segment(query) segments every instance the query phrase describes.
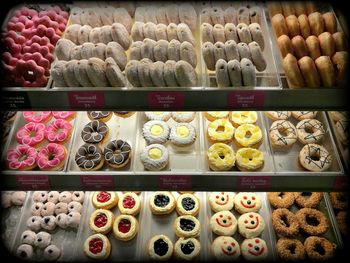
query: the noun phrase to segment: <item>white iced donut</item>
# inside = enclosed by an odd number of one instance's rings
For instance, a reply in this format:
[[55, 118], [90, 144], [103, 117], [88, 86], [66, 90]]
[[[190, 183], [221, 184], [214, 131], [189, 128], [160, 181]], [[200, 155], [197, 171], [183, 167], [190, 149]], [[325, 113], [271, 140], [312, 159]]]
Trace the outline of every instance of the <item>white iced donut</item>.
[[52, 202], [47, 202], [42, 206], [41, 211], [41, 216], [49, 216], [54, 215], [55, 211], [55, 204]]
[[309, 119], [314, 119], [316, 116], [318, 112], [316, 111], [293, 111], [291, 112], [293, 117], [300, 121], [300, 120]]
[[153, 144], [157, 143], [161, 144], [165, 143], [168, 139], [170, 133], [170, 129], [168, 124], [163, 121], [153, 120], [145, 123], [142, 130], [142, 134], [144, 138], [148, 144]]
[[65, 215], [68, 211], [68, 204], [66, 203], [60, 202], [56, 204], [55, 207], [54, 213], [57, 215], [63, 213], [65, 213]]
[[16, 191], [12, 193], [11, 197], [11, 201], [13, 205], [19, 206], [23, 205], [24, 202], [26, 197], [26, 192], [22, 191]]
[[58, 203], [59, 193], [58, 191], [50, 191], [48, 194], [48, 202], [51, 202], [55, 204]]
[[211, 245], [211, 250], [215, 258], [216, 259], [220, 261], [228, 261], [238, 259], [241, 254], [240, 247], [237, 241], [233, 238], [229, 236], [218, 236], [213, 242]]
[[278, 149], [282, 150], [291, 148], [297, 140], [297, 131], [294, 125], [290, 122], [286, 120], [278, 120], [273, 122], [269, 130], [269, 137], [271, 145], [276, 149]]
[[149, 120], [154, 120], [165, 121], [165, 122], [169, 120], [171, 116], [171, 112], [145, 112], [146, 118]]
[[279, 120], [286, 120], [291, 117], [291, 111], [266, 111], [265, 114], [267, 117], [274, 121]]
[[68, 226], [68, 215], [64, 213], [61, 213], [56, 216], [56, 222], [57, 226], [58, 226], [63, 229], [66, 229]]
[[211, 208], [214, 212], [217, 212], [227, 210], [232, 210], [232, 209], [234, 205], [234, 201], [235, 193], [233, 192], [211, 192], [209, 196], [209, 204]]
[[85, 193], [82, 191], [74, 191], [72, 194], [72, 201], [76, 201], [80, 203], [83, 203], [84, 201]]
[[75, 201], [71, 201], [68, 205], [68, 212], [77, 212], [81, 213], [82, 209], [82, 204], [79, 202]]
[[196, 131], [194, 126], [188, 123], [177, 123], [171, 127], [169, 139], [173, 144], [181, 147], [186, 146], [188, 146], [194, 143], [196, 139]]
[[249, 192], [240, 192], [235, 196], [234, 201], [234, 206], [236, 211], [241, 214], [249, 212], [257, 212], [261, 209], [262, 203], [260, 197], [258, 197], [255, 193]]
[[241, 247], [241, 253], [245, 260], [250, 261], [261, 261], [265, 260], [268, 255], [268, 249], [266, 243], [263, 239], [259, 238], [253, 238], [249, 239], [246, 239], [242, 242]]
[[238, 230], [241, 235], [246, 238], [251, 238], [259, 236], [264, 230], [265, 228], [265, 224], [264, 220], [260, 214], [254, 212], [250, 212], [241, 215], [238, 220]]
[[41, 212], [42, 208], [44, 205], [44, 204], [40, 202], [35, 202], [37, 203], [33, 203], [31, 207], [31, 212], [32, 216], [41, 216]]
[[37, 232], [36, 238], [34, 242], [34, 246], [37, 247], [44, 249], [45, 248], [50, 245], [51, 241], [51, 234], [50, 234], [46, 232], [39, 232], [38, 234]]
[[195, 114], [197, 113], [193, 112], [172, 112], [172, 115], [171, 115], [174, 121], [181, 123], [188, 123], [195, 119]]
[[39, 216], [32, 216], [28, 218], [26, 222], [27, 227], [31, 230], [35, 232], [39, 231], [41, 228], [41, 219], [43, 219]]
[[81, 215], [79, 212], [70, 212], [68, 215], [67, 222], [67, 226], [74, 228], [78, 228], [80, 223]]
[[180, 237], [176, 242], [174, 245], [174, 254], [176, 259], [190, 261], [195, 259], [199, 254], [201, 249], [200, 242], [195, 238], [186, 238]]
[[33, 201], [36, 202], [41, 202], [43, 203], [47, 201], [48, 196], [48, 192], [46, 191], [35, 191], [32, 196]]
[[58, 201], [60, 202], [67, 203], [67, 204], [72, 201], [72, 195], [71, 193], [67, 191], [64, 191], [60, 193], [59, 196], [59, 197]]
[[36, 240], [36, 233], [30, 230], [27, 230], [23, 232], [21, 236], [21, 243], [30, 245], [34, 245], [34, 241]]
[[323, 138], [325, 134], [325, 131], [322, 123], [319, 121], [315, 119], [304, 119], [297, 124], [296, 127], [298, 139], [302, 144], [316, 143], [320, 142]]
[[45, 257], [43, 258], [49, 261], [54, 261], [58, 260], [61, 255], [61, 250], [55, 245], [49, 245], [49, 246], [45, 248], [43, 256]]
[[234, 215], [229, 211], [222, 211], [215, 213], [210, 219], [210, 225], [211, 229], [215, 234], [219, 235], [230, 236], [234, 235], [237, 229], [237, 221]]
[[167, 148], [160, 144], [151, 144], [143, 149], [141, 153], [141, 160], [146, 170], [157, 171], [164, 169], [168, 163], [169, 159], [169, 153]]
[[19, 246], [16, 251], [16, 256], [21, 259], [26, 260], [30, 260], [33, 256], [33, 247], [31, 245], [25, 244], [23, 244]]
[[55, 229], [56, 227], [56, 217], [52, 215], [48, 216], [46, 216], [42, 217], [41, 224], [41, 228], [43, 228], [43, 229], [51, 231]]

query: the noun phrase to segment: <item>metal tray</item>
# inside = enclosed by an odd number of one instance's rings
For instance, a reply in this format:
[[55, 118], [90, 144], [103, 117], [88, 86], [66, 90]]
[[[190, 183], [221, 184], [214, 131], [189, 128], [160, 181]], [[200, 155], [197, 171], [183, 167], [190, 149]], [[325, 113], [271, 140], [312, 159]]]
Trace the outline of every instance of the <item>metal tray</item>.
[[[256, 171], [251, 171], [247, 172], [243, 171], [239, 171], [236, 165], [229, 171], [212, 171], [209, 167], [207, 160], [207, 152], [209, 148], [212, 144], [208, 140], [206, 135], [204, 135], [204, 153], [202, 157], [204, 158], [205, 166], [203, 166], [206, 174], [219, 174], [240, 175], [252, 175], [267, 174], [271, 175], [274, 174], [275, 169], [267, 139], [267, 135], [264, 124], [262, 120], [262, 113], [257, 111], [258, 117], [256, 125], [259, 126], [262, 132], [262, 136], [263, 143], [259, 146], [258, 150], [262, 151], [264, 155], [264, 164], [262, 168]], [[210, 122], [205, 117], [203, 111], [202, 116], [203, 134], [206, 134], [207, 127]], [[235, 152], [237, 152], [237, 147], [233, 141], [228, 145], [232, 147]]]
[[75, 128], [76, 130], [73, 143], [71, 149], [69, 157], [68, 172], [79, 172], [93, 174], [99, 174], [102, 170], [105, 174], [111, 173], [115, 174], [119, 172], [126, 173], [132, 173], [133, 170], [132, 165], [133, 159], [135, 159], [135, 136], [136, 122], [138, 113], [136, 113], [131, 116], [127, 118], [124, 118], [117, 116], [112, 112], [112, 116], [110, 120], [106, 123], [109, 128], [109, 137], [107, 141], [100, 147], [102, 151], [104, 146], [111, 140], [120, 139], [127, 141], [131, 147], [131, 159], [127, 165], [119, 169], [110, 168], [106, 162], [101, 169], [97, 171], [83, 171], [76, 165], [75, 160], [75, 155], [77, 151], [84, 143], [81, 137], [81, 132], [84, 126], [92, 121], [87, 117], [87, 112], [77, 112], [77, 122]]
[[[27, 123], [23, 116], [23, 112], [19, 111], [14, 122], [13, 126], [14, 126], [12, 131], [11, 136], [7, 145], [5, 145], [4, 151], [2, 155], [2, 161], [3, 169], [6, 173], [21, 174], [30, 174], [34, 175], [43, 174], [53, 174], [62, 173], [66, 171], [68, 162], [69, 153], [71, 152], [72, 140], [75, 134], [76, 128], [75, 130], [76, 117], [70, 121], [72, 128], [71, 136], [63, 145], [67, 150], [67, 154], [65, 162], [62, 170], [56, 171], [42, 171], [37, 167], [32, 170], [26, 171], [10, 170], [6, 163], [6, 157], [7, 153], [10, 149], [15, 148], [18, 144], [16, 140], [16, 135], [17, 131]], [[45, 126], [49, 125], [56, 118], [52, 117], [52, 118]], [[48, 142], [45, 138], [44, 142], [45, 142], [43, 146], [39, 147], [39, 149], [48, 144]]]
[[[282, 175], [289, 174], [298, 175], [336, 175], [343, 174], [344, 172], [338, 153], [336, 149], [326, 116], [324, 112], [318, 112], [315, 118], [320, 121], [323, 125], [325, 130], [325, 135], [323, 139], [319, 144], [324, 146], [329, 152], [333, 156], [333, 160], [331, 166], [328, 171], [318, 172], [312, 172], [305, 169], [299, 164], [298, 157], [300, 151], [304, 145], [298, 141], [295, 143], [289, 151], [283, 152], [274, 150], [271, 145], [271, 150], [273, 154], [273, 160], [275, 164], [276, 172]], [[263, 119], [266, 134], [269, 134], [269, 129], [273, 121], [271, 120], [263, 114]], [[299, 121], [292, 117], [291, 117], [288, 119], [295, 127]]]
[[[140, 112], [139, 115], [137, 132], [136, 139], [137, 137], [136, 151], [133, 166], [135, 172], [141, 172], [145, 174], [179, 174], [184, 173], [188, 174], [197, 173], [201, 171], [202, 169], [200, 161], [201, 150], [200, 139], [200, 132], [201, 128], [200, 121], [200, 117], [198, 112], [196, 112], [196, 116], [193, 121], [190, 122], [195, 128], [197, 135], [196, 141], [190, 146], [186, 147], [179, 147], [175, 146], [169, 141], [163, 145], [168, 149], [169, 153], [169, 163], [163, 170], [159, 171], [149, 171], [145, 170], [143, 165], [140, 159], [140, 155], [142, 151], [147, 145], [145, 141], [142, 136], [142, 131], [143, 125], [147, 122], [147, 118], [143, 112]], [[176, 123], [171, 117], [167, 122], [170, 127]]]

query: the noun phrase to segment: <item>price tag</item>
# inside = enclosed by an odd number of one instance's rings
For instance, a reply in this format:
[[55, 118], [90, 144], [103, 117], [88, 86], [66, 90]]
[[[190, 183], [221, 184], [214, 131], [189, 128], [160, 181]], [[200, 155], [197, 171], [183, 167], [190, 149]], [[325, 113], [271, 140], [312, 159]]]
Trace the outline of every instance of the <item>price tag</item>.
[[11, 92], [4, 92], [2, 95], [2, 100], [1, 104], [3, 109], [27, 109], [31, 108], [31, 105], [28, 96], [27, 92], [9, 91]]
[[270, 188], [271, 184], [271, 176], [238, 176], [237, 179], [237, 189], [242, 190], [267, 190]]
[[80, 176], [81, 182], [82, 189], [83, 188], [87, 190], [106, 190], [114, 188], [114, 183], [113, 176], [105, 175], [82, 175]]
[[348, 180], [346, 176], [337, 176], [335, 179], [333, 189], [336, 191], [345, 191], [347, 188], [348, 184]]
[[264, 102], [265, 92], [263, 91], [233, 91], [228, 94], [228, 107], [229, 109], [236, 108], [241, 108], [258, 107], [262, 107], [264, 106]]
[[184, 93], [182, 92], [165, 92], [161, 91], [163, 92], [149, 92], [148, 95], [148, 103], [150, 108], [153, 109], [183, 109], [184, 105]]
[[72, 92], [68, 92], [68, 96], [69, 104], [72, 109], [83, 109], [100, 108], [104, 108], [105, 106], [105, 100], [103, 92], [99, 91], [70, 91]]
[[18, 189], [29, 190], [35, 190], [39, 189], [42, 190], [46, 189], [49, 190], [50, 188], [49, 176], [47, 175], [16, 175], [16, 177], [17, 185]]
[[191, 190], [192, 188], [192, 176], [184, 175], [160, 175], [158, 181], [159, 188], [163, 190]]

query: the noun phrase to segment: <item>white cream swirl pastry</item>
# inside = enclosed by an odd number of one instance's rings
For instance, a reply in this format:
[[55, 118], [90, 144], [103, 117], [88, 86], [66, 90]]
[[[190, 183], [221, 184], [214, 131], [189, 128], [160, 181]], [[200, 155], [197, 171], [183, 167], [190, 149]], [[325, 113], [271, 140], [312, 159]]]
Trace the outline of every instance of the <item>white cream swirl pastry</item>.
[[171, 116], [171, 112], [145, 112], [146, 118], [149, 120], [154, 120], [167, 121], [169, 120]]
[[194, 126], [188, 123], [178, 123], [171, 127], [170, 136], [170, 140], [174, 145], [181, 146], [186, 146], [190, 145], [194, 143], [196, 139], [196, 131]]
[[160, 144], [165, 143], [168, 139], [170, 131], [170, 129], [167, 123], [163, 121], [156, 120], [152, 120], [147, 122], [146, 122], [143, 127], [142, 134], [147, 143], [150, 144], [158, 143]]
[[152, 144], [143, 149], [141, 153], [141, 160], [146, 170], [157, 171], [162, 170], [168, 164], [169, 156], [168, 150], [163, 145], [159, 144]]

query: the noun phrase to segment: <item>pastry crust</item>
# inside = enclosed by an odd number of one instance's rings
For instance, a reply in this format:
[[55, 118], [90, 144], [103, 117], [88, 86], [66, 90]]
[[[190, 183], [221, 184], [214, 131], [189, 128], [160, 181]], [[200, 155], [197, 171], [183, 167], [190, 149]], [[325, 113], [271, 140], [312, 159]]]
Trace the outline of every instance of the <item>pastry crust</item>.
[[[94, 207], [98, 209], [110, 209], [117, 205], [118, 201], [118, 196], [116, 192], [95, 192], [92, 197], [92, 202]], [[103, 202], [102, 199], [108, 199], [107, 201]], [[104, 195], [104, 197], [101, 196], [102, 195]], [[109, 195], [109, 200], [108, 198]], [[100, 197], [99, 196], [100, 194]]]
[[200, 207], [200, 203], [198, 198], [194, 195], [189, 193], [185, 193], [185, 194], [180, 195], [177, 200], [176, 210], [179, 215], [190, 215], [195, 216], [199, 213]]
[[300, 28], [300, 32], [303, 38], [305, 39], [311, 35], [311, 31], [307, 15], [303, 14], [302, 14], [298, 16], [298, 20]]
[[[84, 252], [87, 257], [94, 259], [103, 260], [108, 258], [110, 254], [111, 246], [111, 245], [108, 238], [104, 235], [100, 234], [96, 234], [89, 236], [84, 243]], [[95, 253], [91, 252], [90, 249], [90, 241], [91, 243], [94, 239], [98, 239], [102, 241], [103, 245], [102, 250]]]
[[173, 224], [173, 228], [176, 235], [177, 236], [186, 238], [195, 237], [199, 236], [200, 230], [200, 221], [196, 218], [193, 216], [188, 215], [184, 215], [176, 218]]
[[300, 35], [300, 26], [298, 20], [298, 18], [294, 15], [291, 15], [287, 16], [285, 20], [286, 20], [286, 24], [289, 32], [289, 36], [292, 37], [299, 35]]
[[317, 69], [322, 81], [323, 86], [326, 87], [334, 87], [335, 85], [335, 72], [334, 67], [331, 61], [329, 56], [321, 56], [315, 60], [315, 62]]
[[[124, 215], [122, 214], [117, 217], [114, 222], [113, 227], [113, 234], [116, 239], [123, 241], [128, 241], [134, 238], [137, 234], [139, 229], [139, 225], [137, 219], [134, 217], [130, 215]], [[123, 222], [126, 222], [127, 225], [129, 225], [129, 228], [126, 228], [126, 232], [119, 227], [119, 224]]]
[[322, 55], [327, 56], [333, 56], [333, 55], [335, 52], [335, 46], [334, 39], [330, 33], [328, 32], [324, 32], [318, 36], [319, 41], [321, 50], [322, 51]]
[[277, 40], [277, 44], [281, 53], [283, 59], [288, 53], [294, 55], [294, 49], [290, 38], [286, 35], [280, 35]]
[[[188, 260], [186, 261], [194, 260], [199, 254], [201, 249], [200, 242], [195, 238], [186, 238], [180, 237], [176, 242], [174, 246], [174, 257], [180, 260]], [[186, 251], [189, 250], [191, 251]]]
[[312, 58], [308, 56], [306, 56], [299, 59], [298, 64], [303, 77], [305, 81], [307, 87], [314, 88], [319, 88], [321, 84], [319, 75], [316, 68], [315, 64]]
[[321, 54], [319, 39], [316, 36], [312, 35], [308, 37], [305, 42], [309, 53], [309, 56], [314, 60], [315, 60], [322, 55]]
[[[149, 200], [149, 204], [152, 214], [157, 215], [166, 215], [171, 213], [175, 208], [176, 204], [174, 196], [169, 192], [162, 191], [158, 191], [153, 193]], [[155, 202], [157, 197], [159, 202]]]
[[[111, 230], [113, 226], [114, 220], [114, 215], [111, 211], [104, 209], [96, 209], [91, 215], [89, 221], [89, 226], [92, 231], [96, 233], [104, 234], [104, 235], [108, 234]], [[105, 225], [98, 227], [95, 222], [97, 222]], [[105, 219], [106, 221], [104, 224]]]
[[303, 57], [308, 55], [308, 51], [306, 43], [304, 39], [304, 38], [299, 35], [294, 37], [293, 37], [291, 41], [292, 42], [293, 50], [294, 48], [296, 58], [299, 59]]
[[[173, 244], [171, 240], [165, 235], [155, 235], [149, 240], [148, 245], [148, 254], [152, 260], [169, 260], [171, 257], [173, 253]], [[168, 247], [166, 252], [167, 253], [163, 254], [165, 252], [160, 249], [155, 249], [155, 244], [157, 241], [163, 245], [165, 245], [165, 243]], [[161, 253], [162, 255], [161, 255], [157, 253]]]
[[324, 22], [325, 30], [332, 34], [336, 32], [337, 32], [337, 23], [336, 18], [333, 12], [327, 12], [322, 15]]
[[298, 88], [305, 87], [305, 83], [299, 68], [298, 66], [297, 59], [291, 54], [287, 54], [287, 55], [283, 60], [283, 68], [286, 74], [288, 84], [290, 88]]
[[318, 12], [314, 12], [310, 14], [309, 15], [308, 17], [309, 23], [311, 30], [312, 35], [318, 36], [323, 32], [324, 32], [325, 27], [324, 22], [322, 15]]
[[141, 205], [140, 198], [136, 193], [132, 192], [126, 192], [120, 197], [118, 203], [118, 207], [120, 211], [120, 213], [125, 214], [136, 216], [140, 212], [141, 208]]

